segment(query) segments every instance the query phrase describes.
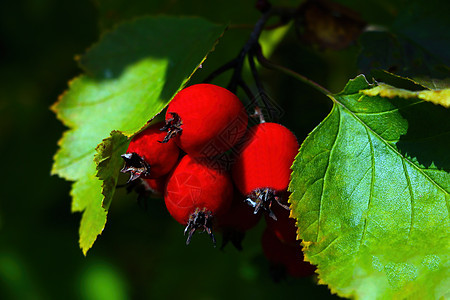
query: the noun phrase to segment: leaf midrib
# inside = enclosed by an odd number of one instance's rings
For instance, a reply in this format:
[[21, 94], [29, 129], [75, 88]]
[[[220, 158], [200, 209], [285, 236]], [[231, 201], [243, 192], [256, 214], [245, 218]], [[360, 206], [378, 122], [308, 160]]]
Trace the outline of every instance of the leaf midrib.
[[[380, 140], [389, 148], [395, 153], [410, 164], [410, 165], [426, 178], [435, 186], [445, 194], [449, 196], [449, 192], [448, 192], [436, 182], [431, 178], [420, 168], [399, 152], [388, 142], [379, 135], [353, 112], [346, 106], [335, 97], [333, 95], [329, 95], [330, 99], [334, 102], [340, 106], [353, 116], [355, 120], [359, 122], [361, 124], [375, 136]], [[423, 101], [413, 104], [416, 105], [422, 103], [423, 103]], [[348, 96], [350, 95], [345, 95]]]
[[[331, 156], [333, 155], [333, 151], [336, 145], [336, 143], [338, 139], [340, 131], [342, 119], [340, 114], [338, 114], [339, 119], [339, 123], [334, 142], [332, 144], [328, 157], [327, 166], [326, 164], [323, 180], [322, 189], [320, 199], [318, 213], [319, 211], [317, 228], [316, 243], [317, 243], [319, 239], [320, 230], [320, 226], [322, 210], [322, 205], [326, 183], [326, 179], [329, 169], [330, 162], [331, 160]], [[333, 113], [334, 109], [333, 110], [330, 114], [330, 115]]]

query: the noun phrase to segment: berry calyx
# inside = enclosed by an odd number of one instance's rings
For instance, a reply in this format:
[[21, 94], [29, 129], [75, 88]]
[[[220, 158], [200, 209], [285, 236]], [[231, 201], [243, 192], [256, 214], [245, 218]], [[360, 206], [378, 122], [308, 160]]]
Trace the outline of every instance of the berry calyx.
[[163, 131], [167, 131], [167, 132], [164, 138], [161, 142], [162, 143], [167, 143], [168, 141], [182, 132], [182, 127], [181, 129], [182, 122], [178, 114], [174, 112], [170, 112], [169, 114], [173, 117], [169, 118], [166, 117], [166, 122], [164, 126], [159, 130]]
[[135, 151], [130, 153], [125, 153], [120, 156], [124, 159], [125, 165], [120, 171], [124, 173], [130, 172], [130, 177], [128, 181], [129, 182], [133, 181], [139, 178], [149, 178], [150, 174], [150, 168], [151, 168], [150, 164], [146, 161], [144, 157], [139, 155]]
[[213, 222], [212, 223], [213, 217], [212, 212], [207, 210], [206, 208], [201, 209], [197, 207], [194, 212], [190, 215], [189, 219], [184, 231], [184, 235], [188, 234], [188, 237], [186, 241], [186, 245], [190, 244], [192, 236], [196, 231], [200, 229], [208, 233], [208, 234], [212, 240], [214, 247], [216, 244], [216, 240], [212, 232]]
[[138, 178], [158, 178], [163, 176], [170, 172], [175, 165], [178, 159], [180, 151], [176, 144], [172, 141], [163, 144], [158, 141], [162, 140], [166, 134], [159, 129], [165, 125], [162, 121], [158, 123], [154, 124], [138, 134], [132, 139], [126, 153], [121, 155], [125, 162], [125, 166], [121, 170], [122, 173], [131, 173], [128, 182], [134, 181]]
[[290, 210], [288, 206], [282, 203], [282, 197], [284, 193], [275, 190], [270, 188], [257, 188], [249, 194], [245, 201], [249, 205], [254, 208], [254, 213], [258, 213], [259, 210], [262, 209], [268, 213], [269, 217], [276, 221], [277, 219], [276, 215], [273, 211], [273, 207], [275, 202], [286, 210]]
[[244, 107], [239, 99], [232, 93], [226, 89], [212, 84], [197, 84], [188, 87], [180, 91], [172, 100], [167, 108], [166, 119], [166, 124], [164, 128], [167, 132], [162, 142], [166, 142], [172, 139], [183, 151], [192, 156], [206, 156], [210, 157], [218, 155], [232, 148], [244, 135], [247, 127], [248, 117]]
[[211, 238], [215, 247], [215, 239], [212, 230], [214, 218], [218, 217], [225, 213], [230, 207], [233, 193], [233, 185], [228, 173], [217, 170], [210, 167], [206, 164], [187, 155], [186, 154], [180, 161], [168, 178], [164, 194], [164, 198], [167, 209], [174, 219], [181, 224], [186, 226], [185, 232], [188, 236], [186, 244], [190, 243], [193, 234], [198, 230], [206, 231]]
[[262, 208], [267, 211], [272, 218], [277, 219], [271, 209], [273, 204], [275, 203], [288, 209], [283, 200], [285, 194], [289, 183], [291, 171], [290, 168], [297, 154], [299, 146], [295, 135], [285, 127], [279, 124], [270, 122], [266, 122], [253, 126], [249, 131], [242, 146], [238, 151], [238, 155], [232, 169], [232, 175], [234, 182], [241, 193], [247, 196], [247, 203], [251, 205], [257, 211]]

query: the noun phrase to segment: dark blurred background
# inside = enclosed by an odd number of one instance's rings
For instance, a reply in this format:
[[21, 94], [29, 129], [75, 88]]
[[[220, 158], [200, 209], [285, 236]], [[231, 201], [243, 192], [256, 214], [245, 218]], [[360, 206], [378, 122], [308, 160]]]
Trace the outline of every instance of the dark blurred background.
[[[264, 221], [247, 235], [242, 253], [228, 245], [223, 252], [213, 248], [207, 235], [195, 235], [189, 248], [184, 245], [183, 228], [170, 218], [161, 199], [149, 199], [146, 210], [136, 202], [136, 195], [118, 191], [109, 212], [106, 228], [85, 258], [78, 246], [78, 229], [80, 214], [71, 214], [70, 183], [50, 174], [52, 158], [57, 148], [57, 142], [65, 129], [49, 108], [67, 87], [67, 82], [81, 73], [74, 59], [99, 38], [101, 32], [120, 20], [144, 13], [198, 14], [216, 22], [229, 22], [251, 25], [257, 20], [259, 14], [250, 0], [247, 7], [198, 1], [143, 1], [135, 6], [129, 1], [109, 1], [3, 0], [0, 5], [0, 144], [2, 164], [0, 199], [0, 299], [172, 299], [179, 296], [185, 299], [227, 299], [332, 298], [326, 286], [317, 286], [314, 278], [290, 279], [279, 283], [272, 282], [268, 272], [269, 264], [262, 255], [260, 240]], [[302, 45], [292, 29], [275, 51], [272, 59], [312, 78], [335, 92], [339, 91], [349, 79], [358, 74], [357, 57], [360, 48], [354, 42], [343, 50], [320, 50]], [[301, 140], [326, 116], [331, 107], [331, 101], [302, 83], [273, 71], [262, 71], [261, 76], [270, 95], [285, 110], [281, 122], [292, 129]], [[218, 65], [236, 56], [250, 32], [250, 28], [229, 31], [208, 59], [214, 64]], [[378, 19], [388, 23], [392, 17], [391, 6], [375, 5], [364, 17], [378, 15]]]

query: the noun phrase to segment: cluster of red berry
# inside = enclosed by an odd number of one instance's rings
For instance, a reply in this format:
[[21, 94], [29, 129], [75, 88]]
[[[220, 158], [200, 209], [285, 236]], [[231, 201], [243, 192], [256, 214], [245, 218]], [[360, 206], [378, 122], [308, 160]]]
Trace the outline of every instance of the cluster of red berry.
[[239, 250], [245, 232], [256, 225], [264, 211], [268, 226], [262, 239], [264, 253], [271, 262], [281, 266], [292, 276], [312, 275], [313, 267], [303, 261], [300, 245], [296, 238], [296, 228], [294, 219], [289, 219], [289, 208], [287, 202], [287, 190], [291, 172], [290, 168], [297, 153], [299, 145], [294, 134], [283, 126], [276, 123], [264, 122], [256, 125], [247, 130], [248, 122], [247, 112], [239, 99], [227, 89], [210, 84], [197, 84], [181, 90], [169, 104], [165, 118], [165, 123], [156, 123], [134, 137], [131, 142], [126, 154], [121, 155], [126, 162], [122, 172], [131, 172], [130, 181], [140, 178], [153, 190], [163, 195], [167, 209], [176, 221], [185, 226], [185, 232], [188, 236], [186, 243], [189, 244], [195, 231], [199, 230], [207, 232], [216, 245], [213, 230], [223, 233], [223, 246], [230, 240]]

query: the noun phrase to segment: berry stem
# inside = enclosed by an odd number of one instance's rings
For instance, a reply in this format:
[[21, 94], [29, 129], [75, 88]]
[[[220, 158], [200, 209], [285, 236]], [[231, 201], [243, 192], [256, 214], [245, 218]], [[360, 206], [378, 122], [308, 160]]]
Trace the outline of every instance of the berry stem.
[[214, 71], [207, 77], [202, 81], [205, 83], [209, 83], [218, 76], [223, 73], [233, 68], [237, 65], [237, 58], [234, 59], [224, 64]]
[[299, 80], [308, 85], [312, 87], [326, 96], [330, 96], [331, 92], [317, 83], [310, 79], [286, 67], [282, 66], [267, 59], [263, 54], [260, 45], [255, 46], [255, 54], [258, 61], [261, 65], [269, 69], [272, 69], [280, 71], [294, 78]]
[[269, 10], [264, 13], [256, 23], [250, 36], [248, 40], [235, 60], [236, 60], [236, 65], [232, 77], [228, 86], [228, 88], [231, 92], [236, 93], [237, 86], [239, 81], [242, 80], [242, 71], [245, 58], [249, 52], [250, 52], [254, 45], [258, 43], [258, 40], [265, 25], [268, 20], [273, 14], [272, 10]]
[[261, 98], [261, 103], [267, 110], [270, 118], [273, 119], [273, 109], [267, 100], [267, 97], [265, 93], [255, 65], [253, 51], [254, 53], [255, 46], [259, 45], [258, 41], [262, 32], [265, 28], [266, 23], [272, 16], [280, 16], [280, 24], [286, 24], [291, 20], [295, 13], [295, 9], [287, 8], [273, 8], [268, 1], [259, 0], [256, 5], [258, 9], [262, 12], [262, 16], [258, 20], [254, 26], [249, 38], [237, 57], [221, 66], [205, 78], [204, 82], [208, 83], [221, 74], [231, 69], [234, 69], [229, 83], [227, 89], [236, 94], [237, 89], [238, 87], [242, 88], [251, 101], [254, 106], [258, 106], [257, 100], [251, 90], [242, 78], [242, 72], [245, 59], [248, 55], [251, 71]]
[[259, 118], [260, 124], [265, 122], [264, 116], [261, 109], [256, 105], [255, 106], [255, 110], [254, 114], [250, 115], [252, 116], [250, 117]]
[[250, 68], [256, 84], [261, 100], [269, 115], [269, 117], [272, 121], [274, 119], [273, 112], [274, 108], [271, 105], [267, 99], [267, 95], [264, 89], [262, 84], [255, 64], [254, 59], [253, 51], [249, 53], [248, 57]]

